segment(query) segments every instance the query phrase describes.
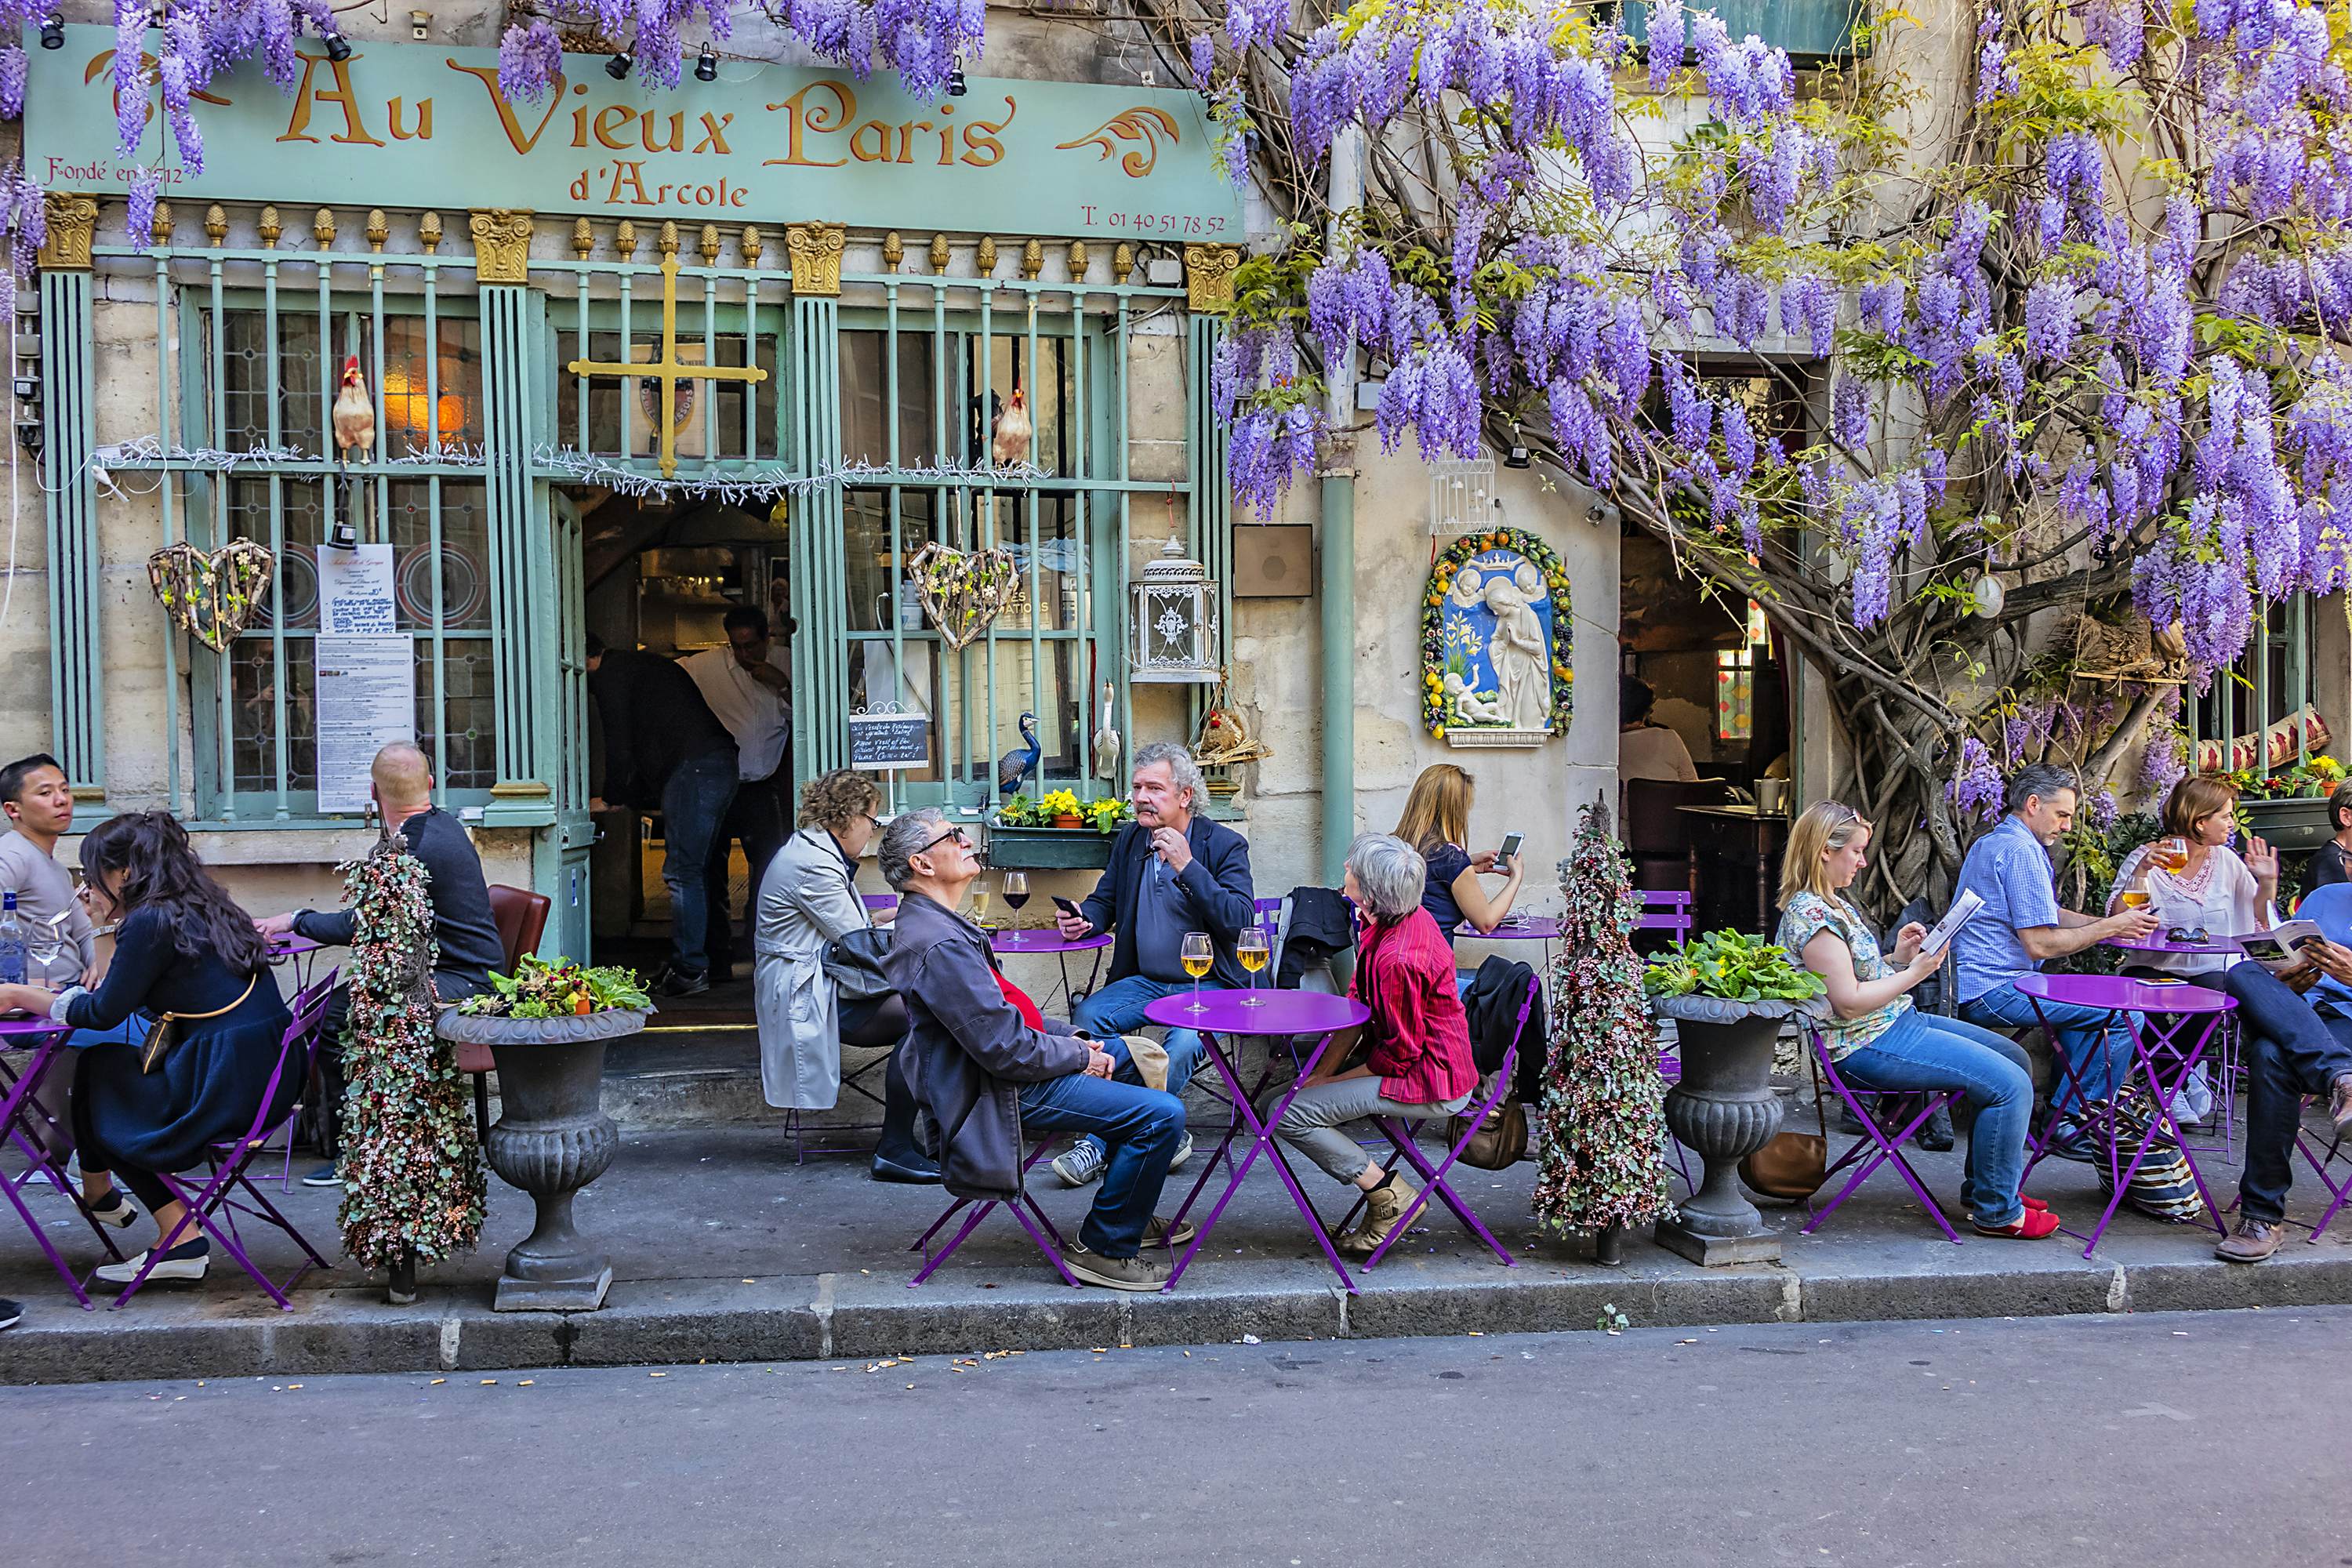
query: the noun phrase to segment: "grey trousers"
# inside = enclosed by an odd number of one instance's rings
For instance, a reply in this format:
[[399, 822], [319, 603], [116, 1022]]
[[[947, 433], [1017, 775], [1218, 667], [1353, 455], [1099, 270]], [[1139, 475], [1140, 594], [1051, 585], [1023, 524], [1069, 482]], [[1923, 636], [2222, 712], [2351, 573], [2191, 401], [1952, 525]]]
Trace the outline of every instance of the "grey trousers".
[[[1370, 1162], [1364, 1149], [1338, 1128], [1373, 1115], [1421, 1120], [1454, 1115], [1465, 1108], [1471, 1097], [1466, 1095], [1441, 1103], [1404, 1103], [1389, 1100], [1381, 1093], [1383, 1080], [1376, 1074], [1315, 1084], [1299, 1090], [1275, 1127], [1276, 1135], [1293, 1151], [1304, 1155], [1339, 1182], [1353, 1184]], [[1267, 1110], [1280, 1098], [1276, 1093], [1261, 1110]]]

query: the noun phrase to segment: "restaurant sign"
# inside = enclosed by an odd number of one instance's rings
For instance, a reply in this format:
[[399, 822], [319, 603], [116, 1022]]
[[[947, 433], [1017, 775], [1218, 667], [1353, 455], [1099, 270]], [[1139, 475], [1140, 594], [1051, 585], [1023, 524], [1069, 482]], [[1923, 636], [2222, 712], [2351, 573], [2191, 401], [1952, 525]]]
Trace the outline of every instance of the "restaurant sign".
[[24, 120], [26, 168], [46, 188], [103, 193], [125, 190], [136, 166], [161, 166], [165, 198], [404, 207], [504, 207], [658, 220], [772, 223], [819, 220], [852, 226], [1239, 243], [1240, 199], [1223, 177], [1202, 101], [1190, 91], [971, 77], [966, 96], [911, 99], [887, 71], [862, 82], [845, 70], [728, 61], [713, 84], [690, 79], [672, 91], [608, 76], [604, 57], [569, 55], [552, 92], [537, 103], [510, 103], [498, 90], [497, 50], [368, 43], [340, 62], [305, 49], [294, 86], [283, 92], [251, 62], [196, 94], [205, 170], [192, 174], [169, 140], [156, 93], [138, 157], [118, 157], [110, 29], [70, 26], [64, 50], [32, 50]]

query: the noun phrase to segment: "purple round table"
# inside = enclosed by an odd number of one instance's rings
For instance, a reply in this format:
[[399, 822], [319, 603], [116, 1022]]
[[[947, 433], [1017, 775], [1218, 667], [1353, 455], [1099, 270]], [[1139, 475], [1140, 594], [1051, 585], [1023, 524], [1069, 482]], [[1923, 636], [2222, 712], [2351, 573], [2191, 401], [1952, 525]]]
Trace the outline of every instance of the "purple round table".
[[1559, 936], [1558, 921], [1513, 915], [1506, 918], [1491, 931], [1483, 932], [1466, 920], [1454, 929], [1457, 938], [1499, 942], [1528, 940], [1549, 942]]
[[[1063, 994], [1071, 1009], [1094, 990], [1100, 976], [1101, 952], [1112, 945], [1113, 937], [1106, 932], [1075, 940], [1066, 938], [1055, 926], [1015, 930], [1000, 929], [990, 931], [991, 948], [1000, 955], [1055, 955], [1059, 964]], [[1085, 989], [1074, 987], [1068, 966], [1070, 953], [1089, 951], [1096, 953]]]
[[[2118, 1082], [2104, 1120], [2111, 1187], [2107, 1206], [2087, 1239], [2084, 1256], [2090, 1258], [2158, 1132], [2167, 1131], [2187, 1163], [2216, 1231], [2226, 1237], [2227, 1229], [2171, 1108], [2226, 1017], [2237, 1005], [2235, 999], [2218, 990], [2189, 983], [2158, 984], [2113, 975], [2027, 973], [2012, 984], [2026, 997], [2053, 1044], [2059, 1036], [2042, 1015], [2042, 1003], [2096, 1009], [2128, 1016], [2135, 1062], [2123, 1079], [2140, 1074], [2156, 1110], [2148, 1137], [2142, 1139], [2126, 1164], [2121, 1161], [2115, 1108], [2125, 1082]], [[2054, 1110], [2037, 1140], [2027, 1170], [2039, 1162], [2058, 1113]], [[2081, 1099], [2081, 1083], [2071, 1060], [2062, 1049], [2056, 1053], [2060, 1068]], [[2201, 1020], [2195, 1040], [2184, 1046], [2179, 1037]]]
[[288, 963], [294, 964], [298, 984], [306, 987], [310, 984], [315, 954], [322, 950], [322, 943], [289, 931], [288, 934], [267, 939], [265, 952], [266, 962], [272, 966]]
[[2235, 941], [2226, 938], [2216, 938], [2201, 943], [2175, 942], [2159, 932], [2137, 942], [2111, 939], [2105, 944], [2119, 951], [2169, 956], [2220, 956], [2242, 952], [2242, 949]]
[[[1225, 1083], [1233, 1115], [1226, 1131], [1171, 1225], [1181, 1224], [1222, 1162], [1232, 1164], [1232, 1178], [1171, 1272], [1165, 1289], [1171, 1291], [1236, 1192], [1259, 1153], [1272, 1150], [1272, 1129], [1340, 1032], [1368, 1020], [1370, 1010], [1354, 999], [1317, 992], [1270, 989], [1251, 993], [1208, 989], [1198, 994], [1202, 1012], [1192, 1012], [1194, 992], [1177, 992], [1146, 1005], [1145, 1016], [1152, 1025], [1198, 1031], [1208, 1057]], [[1274, 1076], [1272, 1060], [1255, 1086], [1244, 1085], [1236, 1061], [1226, 1051], [1219, 1037], [1289, 1038], [1307, 1036], [1318, 1037], [1313, 1049], [1298, 1066], [1297, 1079], [1262, 1118], [1255, 1107]], [[1334, 1249], [1318, 1214], [1276, 1152], [1271, 1162], [1345, 1289], [1353, 1293], [1354, 1284]], [[1231, 1146], [1246, 1126], [1250, 1146], [1239, 1162], [1233, 1161]], [[1246, 1005], [1253, 994], [1258, 1005]]]

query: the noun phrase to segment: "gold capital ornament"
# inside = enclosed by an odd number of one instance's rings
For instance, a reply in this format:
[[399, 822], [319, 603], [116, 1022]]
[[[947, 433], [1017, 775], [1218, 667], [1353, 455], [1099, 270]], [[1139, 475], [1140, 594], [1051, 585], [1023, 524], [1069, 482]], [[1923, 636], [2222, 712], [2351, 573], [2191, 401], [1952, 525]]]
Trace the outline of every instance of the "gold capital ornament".
[[576, 375], [614, 375], [632, 379], [649, 376], [661, 384], [660, 445], [660, 471], [665, 479], [674, 477], [677, 466], [676, 447], [677, 384], [683, 380], [759, 383], [768, 378], [763, 369], [687, 364], [677, 358], [677, 289], [679, 264], [674, 250], [663, 258], [663, 331], [660, 359], [647, 363], [605, 363], [582, 359], [570, 362], [566, 369]]
[[1230, 310], [1234, 301], [1234, 278], [1244, 258], [1239, 247], [1211, 245], [1185, 245], [1183, 251], [1190, 308], [1196, 312], [1224, 313]]
[[841, 291], [841, 269], [845, 243], [845, 228], [839, 225], [814, 222], [788, 225], [786, 231], [793, 291], [798, 297], [837, 297]]
[[523, 210], [494, 209], [471, 211], [468, 229], [476, 246], [477, 282], [483, 284], [520, 284], [528, 282], [528, 259], [532, 229], [532, 213]]
[[92, 249], [99, 205], [93, 196], [75, 194], [49, 194], [46, 198], [46, 237], [37, 256], [40, 268], [54, 270], [89, 270], [93, 267]]

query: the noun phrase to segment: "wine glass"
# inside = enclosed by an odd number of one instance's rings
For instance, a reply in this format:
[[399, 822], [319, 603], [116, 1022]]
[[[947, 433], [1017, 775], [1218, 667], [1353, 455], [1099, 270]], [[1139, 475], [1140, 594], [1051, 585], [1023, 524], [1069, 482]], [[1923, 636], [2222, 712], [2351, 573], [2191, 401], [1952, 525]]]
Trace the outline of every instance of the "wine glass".
[[1193, 1000], [1186, 1011], [1192, 1014], [1201, 1014], [1209, 1011], [1199, 1000], [1199, 980], [1209, 973], [1213, 965], [1213, 950], [1210, 934], [1204, 931], [1188, 931], [1182, 938], [1181, 959], [1184, 971], [1193, 978]]
[[1255, 974], [1267, 964], [1269, 954], [1269, 946], [1264, 927], [1253, 925], [1239, 932], [1236, 944], [1236, 954], [1241, 964], [1250, 974], [1250, 992], [1241, 1005], [1255, 1007], [1264, 1005], [1263, 1001], [1255, 995]]
[[1006, 906], [1017, 914], [1029, 900], [1030, 893], [1025, 872], [1008, 871], [1002, 874], [1001, 889]]

